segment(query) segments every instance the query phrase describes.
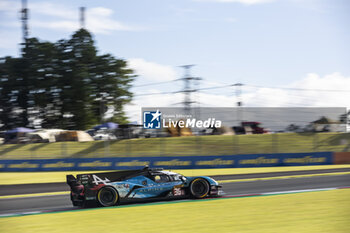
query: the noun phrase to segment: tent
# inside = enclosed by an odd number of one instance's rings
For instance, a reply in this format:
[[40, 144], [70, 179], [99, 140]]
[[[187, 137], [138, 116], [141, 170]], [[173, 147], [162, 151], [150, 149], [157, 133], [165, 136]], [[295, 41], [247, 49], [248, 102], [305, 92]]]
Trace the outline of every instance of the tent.
[[317, 120], [312, 122], [314, 124], [328, 124], [326, 125], [331, 124], [340, 124], [340, 122], [338, 121], [333, 120], [324, 116], [322, 117], [321, 118]]
[[12, 134], [23, 133], [27, 133], [34, 132], [34, 130], [29, 128], [21, 127], [17, 127], [19, 128], [16, 128], [6, 131], [5, 134]]
[[34, 130], [29, 128], [19, 127], [11, 130], [9, 130], [4, 133], [5, 139], [5, 143], [26, 143], [28, 142], [28, 138], [26, 137], [27, 133], [33, 132]]
[[55, 137], [60, 134], [60, 133], [65, 131], [66, 130], [58, 129], [43, 129], [30, 133], [28, 133], [28, 137], [30, 138], [31, 142], [54, 142], [56, 141]]
[[90, 141], [94, 141], [94, 139], [87, 133], [83, 131], [65, 131], [56, 136], [56, 141], [76, 141], [83, 142]]
[[315, 121], [311, 122], [312, 124], [313, 130], [316, 132], [335, 132], [342, 131], [342, 129], [341, 122], [334, 120], [331, 119], [324, 116], [321, 117], [321, 118]]

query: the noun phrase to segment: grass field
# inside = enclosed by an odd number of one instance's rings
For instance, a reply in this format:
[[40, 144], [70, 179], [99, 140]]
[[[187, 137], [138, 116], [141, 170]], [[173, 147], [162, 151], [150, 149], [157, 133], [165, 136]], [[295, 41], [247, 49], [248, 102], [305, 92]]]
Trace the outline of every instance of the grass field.
[[[220, 175], [243, 174], [252, 174], [272, 172], [282, 172], [293, 171], [312, 170], [325, 169], [346, 168], [350, 168], [350, 165], [322, 165], [318, 166], [297, 166], [275, 167], [242, 168], [216, 169], [197, 169], [175, 170], [172, 171], [182, 174], [186, 176], [207, 176]], [[0, 185], [20, 184], [39, 183], [45, 183], [66, 182], [66, 175], [69, 174], [74, 174], [72, 175], [87, 173], [93, 173], [94, 171], [63, 171], [59, 172], [0, 172]], [[96, 172], [104, 172], [102, 171], [95, 171]]]
[[337, 190], [279, 195], [254, 197], [219, 199], [212, 199], [200, 201], [184, 201], [168, 203], [161, 203], [93, 209], [15, 217], [8, 217], [0, 218], [0, 232], [19, 233], [33, 232], [37, 233], [56, 232], [95, 232], [126, 232], [130, 233], [137, 232], [149, 233], [157, 232], [178, 233], [193, 232], [209, 233], [213, 232], [268, 233], [278, 232], [333, 233], [341, 233], [350, 232], [350, 188]]
[[349, 151], [350, 147], [350, 134], [332, 133], [304, 134], [288, 133], [279, 134], [249, 135], [225, 136], [203, 136], [156, 138], [133, 139], [127, 140], [102, 141], [86, 142], [66, 142], [48, 143], [0, 145], [0, 159], [7, 159], [62, 158], [73, 157], [77, 158], [94, 157], [122, 157], [126, 156], [130, 157], [143, 156], [175, 156], [198, 155], [226, 155], [239, 154], [262, 153], [314, 152], [315, 151]]

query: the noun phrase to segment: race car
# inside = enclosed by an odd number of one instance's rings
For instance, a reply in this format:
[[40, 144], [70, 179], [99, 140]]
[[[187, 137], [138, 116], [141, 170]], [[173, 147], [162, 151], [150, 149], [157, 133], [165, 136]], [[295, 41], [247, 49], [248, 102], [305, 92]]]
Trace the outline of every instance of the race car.
[[67, 183], [71, 189], [71, 199], [73, 206], [87, 207], [96, 205], [105, 207], [110, 206], [114, 206], [124, 202], [142, 201], [156, 199], [198, 198], [214, 197], [220, 195], [221, 187], [214, 179], [205, 176], [191, 177], [186, 177], [174, 172], [168, 171], [161, 169], [153, 169], [146, 167], [144, 169], [136, 170], [128, 170], [100, 173], [82, 174], [78, 174], [76, 178], [72, 175], [67, 175]]

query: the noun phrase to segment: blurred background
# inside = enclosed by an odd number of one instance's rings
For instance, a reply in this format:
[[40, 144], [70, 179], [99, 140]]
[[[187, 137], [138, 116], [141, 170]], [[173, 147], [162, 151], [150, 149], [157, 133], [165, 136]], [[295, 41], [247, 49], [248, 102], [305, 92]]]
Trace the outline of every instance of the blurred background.
[[[0, 232], [98, 232], [113, 229], [124, 232], [226, 232], [350, 232], [350, 129], [349, 125], [350, 89], [350, 0], [131, 0], [127, 1], [93, 0], [0, 0]], [[93, 174], [98, 170], [142, 169], [146, 166], [168, 169], [188, 177], [210, 176], [222, 186], [224, 194], [217, 199], [167, 202], [84, 210], [72, 205], [73, 195], [78, 195], [83, 204], [100, 197], [100, 193], [89, 196], [89, 184], [84, 178], [71, 187], [67, 185], [66, 174]], [[171, 198], [184, 184], [168, 182], [155, 186], [140, 179], [129, 179], [130, 184], [109, 182], [107, 178], [92, 189], [97, 190], [107, 184], [125, 190], [109, 196], [119, 205], [119, 198], [144, 196], [143, 192], [158, 192], [171, 183], [174, 192], [160, 194]], [[222, 122], [221, 126], [208, 124], [201, 127], [181, 126], [168, 122], [187, 119], [210, 121], [214, 119]], [[148, 111], [149, 121], [164, 119], [167, 127], [149, 130], [142, 116]], [[174, 180], [174, 175], [165, 173], [169, 181]]]
[[[347, 1], [314, 0], [310, 1], [290, 0], [285, 1], [247, 0], [218, 1], [214, 0], [148, 1], [117, 2], [103, 1], [48, 1], [30, 0], [16, 1], [0, 0], [0, 154], [1, 158], [85, 157], [236, 154], [329, 151], [348, 151], [350, 143], [348, 132], [348, 110], [350, 95], [350, 70], [347, 62], [350, 58], [348, 39], [350, 35], [349, 16], [350, 5]], [[224, 107], [230, 109], [226, 115], [227, 120], [222, 128], [181, 129], [177, 127], [159, 130], [143, 129], [141, 107], [164, 107], [173, 107], [196, 112], [196, 109]], [[277, 112], [300, 111], [306, 113], [295, 119], [281, 118]], [[274, 114], [267, 115], [266, 107], [275, 108]], [[311, 117], [306, 112], [319, 111]]]

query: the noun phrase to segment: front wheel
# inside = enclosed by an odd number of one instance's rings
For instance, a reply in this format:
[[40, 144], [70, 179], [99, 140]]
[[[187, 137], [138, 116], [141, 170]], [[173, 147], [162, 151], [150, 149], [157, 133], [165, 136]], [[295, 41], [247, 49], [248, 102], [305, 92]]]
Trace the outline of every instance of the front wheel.
[[107, 207], [116, 205], [119, 199], [119, 196], [117, 191], [112, 187], [104, 187], [100, 189], [97, 195], [97, 199], [100, 205]]
[[209, 193], [210, 192], [210, 188], [209, 184], [205, 179], [201, 178], [196, 178], [198, 179], [193, 180], [190, 185], [190, 192], [192, 196], [192, 197], [197, 198], [202, 198], [206, 197]]

